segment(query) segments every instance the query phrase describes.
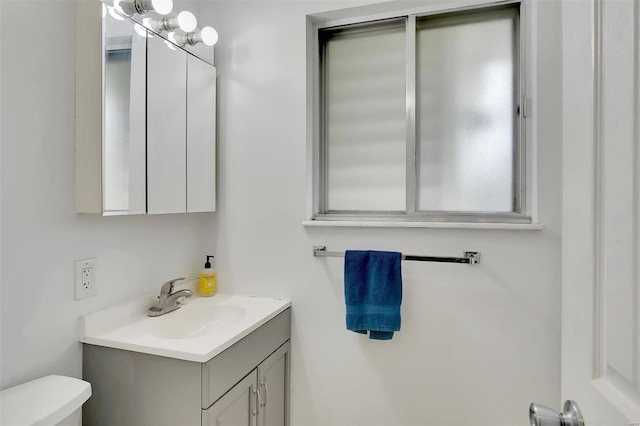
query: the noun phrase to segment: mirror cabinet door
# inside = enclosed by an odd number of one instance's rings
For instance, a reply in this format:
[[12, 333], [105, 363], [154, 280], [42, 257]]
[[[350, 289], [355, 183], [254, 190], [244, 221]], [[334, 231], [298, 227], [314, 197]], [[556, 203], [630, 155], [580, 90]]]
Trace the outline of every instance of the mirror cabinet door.
[[147, 213], [153, 214], [186, 212], [186, 83], [187, 55], [185, 51], [177, 49], [158, 36], [147, 39], [147, 52]]
[[135, 32], [131, 22], [127, 20], [117, 20], [107, 13], [104, 18], [103, 84], [104, 88], [102, 170], [102, 211], [106, 215], [141, 214], [146, 212], [145, 188], [146, 182], [145, 159], [145, 84], [146, 62], [146, 37]]
[[215, 211], [216, 159], [215, 127], [216, 123], [216, 68], [192, 55], [188, 55], [187, 76], [187, 212], [208, 212]]

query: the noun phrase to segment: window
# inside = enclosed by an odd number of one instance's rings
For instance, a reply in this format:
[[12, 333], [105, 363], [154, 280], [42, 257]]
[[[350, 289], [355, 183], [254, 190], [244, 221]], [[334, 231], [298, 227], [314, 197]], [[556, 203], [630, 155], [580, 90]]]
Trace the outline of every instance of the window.
[[524, 47], [520, 33], [523, 8], [518, 2], [461, 10], [409, 14], [337, 25], [317, 23], [313, 30], [317, 40], [316, 102], [314, 136], [315, 146], [312, 218], [316, 220], [346, 220], [532, 223], [527, 209], [526, 184], [525, 114], [523, 110], [524, 90]]

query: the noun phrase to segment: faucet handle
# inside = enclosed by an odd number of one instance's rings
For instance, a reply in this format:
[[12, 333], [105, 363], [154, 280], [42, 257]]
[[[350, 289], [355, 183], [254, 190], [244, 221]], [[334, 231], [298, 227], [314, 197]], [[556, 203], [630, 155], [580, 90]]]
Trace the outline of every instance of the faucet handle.
[[179, 277], [181, 278], [176, 278], [168, 281], [162, 285], [161, 290], [161, 295], [168, 295], [172, 293], [173, 291], [174, 286], [175, 282], [186, 279], [184, 278], [186, 277]]

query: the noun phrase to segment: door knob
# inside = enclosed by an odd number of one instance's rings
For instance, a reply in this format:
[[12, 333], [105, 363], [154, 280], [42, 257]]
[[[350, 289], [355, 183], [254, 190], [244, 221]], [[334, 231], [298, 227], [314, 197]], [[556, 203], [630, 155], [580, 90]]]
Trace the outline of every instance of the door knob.
[[530, 405], [529, 414], [531, 426], [584, 426], [584, 420], [580, 410], [576, 402], [571, 400], [566, 400], [564, 406], [564, 410], [561, 414], [546, 406], [537, 403], [533, 403]]

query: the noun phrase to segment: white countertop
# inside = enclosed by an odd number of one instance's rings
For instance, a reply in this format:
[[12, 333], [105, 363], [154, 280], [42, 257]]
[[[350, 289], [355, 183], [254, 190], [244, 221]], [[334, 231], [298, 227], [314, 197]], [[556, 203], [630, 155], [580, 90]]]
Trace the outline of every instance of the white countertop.
[[246, 336], [288, 308], [292, 304], [286, 300], [224, 294], [217, 294], [211, 297], [204, 297], [194, 294], [180, 309], [158, 317], [147, 317], [147, 309], [157, 301], [155, 296], [144, 297], [93, 313], [81, 317], [81, 342], [96, 345], [197, 362], [206, 362]]

